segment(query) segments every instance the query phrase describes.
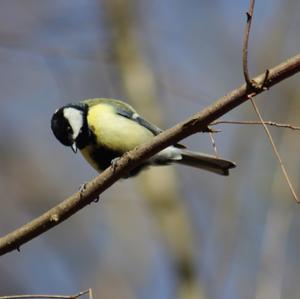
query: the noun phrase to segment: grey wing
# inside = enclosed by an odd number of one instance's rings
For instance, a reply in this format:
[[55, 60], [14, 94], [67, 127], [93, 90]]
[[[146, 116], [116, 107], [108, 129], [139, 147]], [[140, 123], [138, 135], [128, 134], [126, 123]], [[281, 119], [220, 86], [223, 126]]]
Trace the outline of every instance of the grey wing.
[[158, 127], [152, 124], [140, 116], [140, 115], [133, 111], [126, 109], [127, 110], [120, 108], [122, 107], [117, 107], [116, 109], [118, 114], [127, 118], [131, 120], [136, 122], [142, 126], [146, 128], [150, 131], [155, 135], [161, 134], [160, 133], [164, 130], [162, 130]]

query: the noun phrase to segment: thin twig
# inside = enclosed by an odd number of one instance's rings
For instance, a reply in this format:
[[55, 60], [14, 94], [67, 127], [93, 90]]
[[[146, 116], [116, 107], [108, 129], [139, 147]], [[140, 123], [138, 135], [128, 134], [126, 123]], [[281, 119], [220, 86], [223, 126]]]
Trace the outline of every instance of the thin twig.
[[[229, 112], [249, 99], [249, 90], [245, 84], [243, 84], [193, 116], [156, 136], [150, 141], [127, 153], [121, 157], [113, 167], [109, 167], [98, 176], [87, 184], [85, 189], [72, 195], [53, 208], [12, 232], [0, 238], [0, 256], [17, 248], [62, 222], [77, 212], [84, 207], [90, 204], [102, 193], [132, 169], [144, 161], [168, 146], [177, 143], [181, 140], [193, 134], [203, 131], [212, 122]], [[300, 53], [296, 56], [291, 58], [271, 69], [269, 73], [269, 78], [264, 85], [268, 88], [299, 72], [300, 72]], [[255, 82], [262, 83], [266, 75], [264, 73], [254, 78]], [[266, 90], [260, 89], [253, 95], [260, 94]]]
[[209, 134], [212, 144], [215, 154], [216, 158], [217, 157], [219, 156], [218, 151], [217, 149], [215, 140], [212, 132], [209, 132]]
[[[236, 124], [253, 125], [262, 125], [262, 122], [258, 121], [251, 121], [253, 120], [247, 121], [233, 121], [219, 120], [221, 121], [216, 121], [210, 124], [210, 126], [214, 125], [227, 124]], [[263, 124], [280, 128], [287, 128], [293, 130], [300, 130], [300, 127], [288, 124], [273, 122], [275, 121], [264, 121]]]
[[75, 299], [80, 297], [86, 294], [89, 294], [89, 299], [92, 299], [92, 291], [91, 289], [87, 289], [87, 290], [79, 292], [79, 293], [72, 295], [55, 295], [39, 294], [35, 294], [29, 295], [31, 294], [21, 295], [14, 295], [4, 296], [0, 296], [0, 299], [28, 299], [33, 298], [58, 299]]
[[252, 22], [253, 14], [254, 10], [255, 0], [250, 0], [249, 9], [247, 13], [246, 12], [247, 19], [244, 31], [243, 50], [243, 72], [246, 83], [249, 88], [253, 89], [257, 86], [253, 86], [253, 85], [254, 82], [250, 79], [248, 67], [248, 48], [250, 31]]
[[254, 109], [260, 121], [263, 126], [265, 131], [272, 146], [274, 152], [278, 160], [283, 173], [285, 178], [287, 182], [291, 192], [294, 198], [297, 203], [300, 203], [299, 199], [295, 191], [288, 175], [287, 171], [275, 144], [272, 137], [270, 132], [264, 121], [260, 112], [253, 98], [251, 97], [250, 99]]

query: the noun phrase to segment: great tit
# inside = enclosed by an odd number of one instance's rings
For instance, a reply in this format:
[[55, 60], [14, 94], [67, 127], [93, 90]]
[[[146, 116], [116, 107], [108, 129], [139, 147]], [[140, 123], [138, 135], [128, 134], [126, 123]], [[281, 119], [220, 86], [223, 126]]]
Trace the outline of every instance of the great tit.
[[[162, 130], [144, 119], [128, 104], [119, 100], [103, 98], [96, 98], [94, 99], [87, 99], [75, 104], [68, 104], [56, 110], [52, 116], [51, 125], [52, 130], [56, 138], [65, 146], [70, 146], [76, 154], [78, 148], [84, 157], [99, 173], [110, 166], [115, 159], [121, 156], [128, 151], [150, 140], [156, 135], [160, 134]], [[223, 175], [229, 175], [229, 169], [235, 167], [235, 163], [202, 153], [190, 151], [186, 149], [181, 145], [177, 144], [166, 148], [147, 160], [137, 167], [130, 171], [126, 177], [134, 176], [147, 167], [153, 165], [167, 165], [173, 163], [177, 163], [195, 167]]]

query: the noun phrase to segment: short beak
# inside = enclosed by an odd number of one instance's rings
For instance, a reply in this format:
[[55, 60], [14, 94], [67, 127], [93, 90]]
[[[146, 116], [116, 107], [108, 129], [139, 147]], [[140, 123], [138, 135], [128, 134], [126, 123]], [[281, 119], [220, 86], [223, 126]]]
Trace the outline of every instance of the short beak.
[[75, 141], [71, 146], [72, 151], [75, 153], [77, 153], [77, 147]]

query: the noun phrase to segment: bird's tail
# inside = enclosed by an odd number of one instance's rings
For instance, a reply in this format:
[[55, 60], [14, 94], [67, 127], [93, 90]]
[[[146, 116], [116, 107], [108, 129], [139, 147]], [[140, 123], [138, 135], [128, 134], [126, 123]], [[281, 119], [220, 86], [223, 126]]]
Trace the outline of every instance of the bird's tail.
[[171, 162], [173, 162], [194, 167], [202, 169], [222, 175], [226, 176], [229, 175], [229, 169], [233, 168], [236, 166], [234, 162], [227, 160], [221, 159], [214, 156], [201, 153], [197, 152], [190, 151], [185, 149], [180, 149], [181, 159], [175, 159]]

